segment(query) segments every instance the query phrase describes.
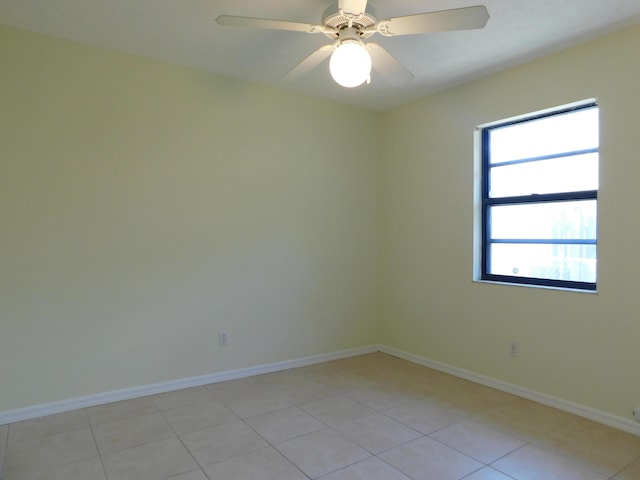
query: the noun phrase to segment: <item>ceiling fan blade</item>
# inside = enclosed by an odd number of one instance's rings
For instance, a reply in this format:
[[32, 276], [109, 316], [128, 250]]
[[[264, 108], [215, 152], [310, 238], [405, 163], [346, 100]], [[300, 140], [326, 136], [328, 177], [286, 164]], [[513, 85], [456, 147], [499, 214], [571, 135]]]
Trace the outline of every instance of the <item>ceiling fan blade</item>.
[[346, 14], [357, 16], [366, 12], [367, 0], [339, 0], [338, 5], [338, 9]]
[[412, 73], [386, 50], [377, 43], [368, 43], [366, 47], [372, 59], [372, 67], [377, 71], [390, 83], [395, 86], [403, 85], [411, 81], [414, 77]]
[[320, 33], [325, 30], [324, 26], [279, 20], [274, 20], [248, 17], [224, 15], [221, 15], [216, 18], [216, 22], [220, 25], [225, 26], [248, 27], [264, 29], [277, 30], [294, 31], [308, 33]]
[[367, 31], [377, 31], [386, 36], [418, 34], [456, 30], [479, 29], [484, 27], [488, 21], [490, 16], [485, 6], [479, 5], [480, 6], [469, 7], [398, 17], [380, 21], [374, 26], [368, 28]]
[[335, 49], [335, 44], [325, 45], [315, 51], [295, 66], [279, 80], [288, 82], [296, 80], [306, 75], [315, 68], [327, 58], [328, 58]]

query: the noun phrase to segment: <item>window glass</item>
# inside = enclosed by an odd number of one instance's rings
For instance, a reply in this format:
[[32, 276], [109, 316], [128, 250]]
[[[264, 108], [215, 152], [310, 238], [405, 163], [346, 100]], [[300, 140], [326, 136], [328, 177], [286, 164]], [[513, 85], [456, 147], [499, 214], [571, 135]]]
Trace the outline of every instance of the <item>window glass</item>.
[[490, 131], [491, 155], [491, 164], [521, 159], [599, 148], [599, 132], [598, 111], [597, 107], [589, 109], [574, 111], [514, 124], [495, 129]]
[[490, 208], [491, 224], [491, 239], [499, 239], [565, 240], [584, 239], [596, 239], [596, 216], [597, 202], [593, 200], [570, 202], [552, 202], [495, 206]]
[[598, 153], [591, 154], [565, 157], [547, 160], [498, 166], [491, 168], [490, 173], [490, 197], [502, 197], [575, 191], [598, 190]]
[[492, 244], [491, 249], [491, 272], [496, 275], [568, 281], [596, 283], [596, 245], [506, 244]]

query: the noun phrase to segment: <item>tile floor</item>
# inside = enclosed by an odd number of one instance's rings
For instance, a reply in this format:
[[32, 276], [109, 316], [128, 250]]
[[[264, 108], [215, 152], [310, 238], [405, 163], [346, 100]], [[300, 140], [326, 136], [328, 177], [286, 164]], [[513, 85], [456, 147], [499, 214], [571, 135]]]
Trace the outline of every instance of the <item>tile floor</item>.
[[384, 354], [376, 353], [312, 366], [103, 405], [6, 425], [0, 427], [0, 480], [300, 480], [320, 478], [324, 480], [640, 480], [640, 437], [429, 369]]

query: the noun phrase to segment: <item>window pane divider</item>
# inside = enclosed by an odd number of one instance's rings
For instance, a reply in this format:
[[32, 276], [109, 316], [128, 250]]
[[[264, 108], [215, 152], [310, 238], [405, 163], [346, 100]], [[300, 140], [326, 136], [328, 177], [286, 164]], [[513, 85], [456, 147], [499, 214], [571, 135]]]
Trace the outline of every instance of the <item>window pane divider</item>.
[[543, 245], [547, 244], [554, 245], [597, 245], [597, 239], [499, 239], [493, 238], [488, 241], [495, 244], [536, 244]]
[[544, 194], [535, 194], [519, 196], [501, 197], [489, 197], [483, 199], [486, 206], [492, 205], [515, 204], [538, 203], [583, 200], [597, 200], [597, 190], [588, 190], [590, 191], [567, 192]]
[[489, 167], [490, 168], [529, 163], [554, 159], [598, 153], [600, 148], [596, 147], [594, 148], [586, 149], [552, 154], [541, 156], [531, 157], [519, 159], [507, 160], [507, 161], [491, 163]]

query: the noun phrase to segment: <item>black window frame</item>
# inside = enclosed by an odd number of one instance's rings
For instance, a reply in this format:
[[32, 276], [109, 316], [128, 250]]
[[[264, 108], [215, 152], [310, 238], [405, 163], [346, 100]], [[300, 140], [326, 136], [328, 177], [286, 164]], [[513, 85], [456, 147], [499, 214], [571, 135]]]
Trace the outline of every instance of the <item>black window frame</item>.
[[[583, 282], [530, 277], [490, 274], [487, 269], [490, 264], [491, 247], [492, 243], [565, 244], [595, 245], [597, 249], [598, 236], [596, 232], [596, 239], [573, 240], [503, 239], [496, 241], [490, 238], [491, 227], [490, 208], [497, 205], [511, 205], [556, 203], [565, 201], [588, 200], [598, 200], [598, 190], [525, 195], [493, 198], [489, 196], [490, 188], [490, 171], [492, 167], [490, 160], [490, 132], [495, 129], [557, 116], [581, 110], [585, 110], [599, 107], [597, 102], [593, 101], [579, 105], [562, 108], [539, 114], [535, 114], [522, 118], [502, 122], [481, 128], [481, 280], [502, 283], [570, 289], [574, 290], [597, 291], [597, 269], [595, 282]], [[514, 160], [510, 162], [500, 163], [493, 166], [530, 162], [591, 153], [599, 153], [599, 148]]]

